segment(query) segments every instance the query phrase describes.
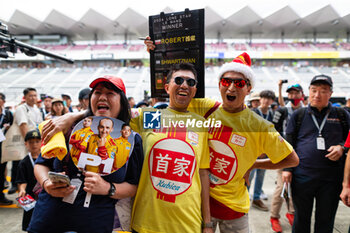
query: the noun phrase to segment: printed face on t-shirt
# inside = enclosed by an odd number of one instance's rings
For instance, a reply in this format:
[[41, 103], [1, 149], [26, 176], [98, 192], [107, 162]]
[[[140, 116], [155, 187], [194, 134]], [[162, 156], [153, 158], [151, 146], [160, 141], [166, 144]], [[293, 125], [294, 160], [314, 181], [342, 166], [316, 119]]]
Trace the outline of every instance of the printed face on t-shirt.
[[122, 137], [126, 139], [130, 136], [131, 132], [131, 130], [130, 126], [124, 126], [121, 131]]
[[99, 124], [98, 127], [99, 134], [100, 138], [106, 138], [113, 130], [113, 124], [112, 120], [108, 119], [102, 119]]
[[91, 126], [92, 122], [92, 118], [87, 117], [87, 119], [86, 117], [83, 121], [83, 127], [86, 128]]

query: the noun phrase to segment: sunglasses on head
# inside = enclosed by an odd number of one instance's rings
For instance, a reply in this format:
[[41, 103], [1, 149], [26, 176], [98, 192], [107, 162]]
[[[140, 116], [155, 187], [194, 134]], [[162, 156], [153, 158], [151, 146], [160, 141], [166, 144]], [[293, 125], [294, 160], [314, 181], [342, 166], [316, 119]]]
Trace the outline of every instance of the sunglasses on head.
[[188, 86], [191, 87], [192, 87], [196, 86], [197, 82], [197, 80], [191, 78], [187, 79], [185, 79], [182, 77], [179, 76], [174, 78], [174, 82], [178, 85], [182, 85], [184, 82], [185, 81], [186, 81]]
[[289, 89], [294, 87], [295, 88], [301, 88], [300, 84], [293, 84], [295, 85], [291, 85], [286, 88]]
[[229, 87], [233, 82], [235, 84], [233, 85], [237, 88], [242, 88], [246, 85], [249, 85], [249, 81], [244, 79], [234, 79], [222, 77], [220, 80], [220, 84], [225, 87]]

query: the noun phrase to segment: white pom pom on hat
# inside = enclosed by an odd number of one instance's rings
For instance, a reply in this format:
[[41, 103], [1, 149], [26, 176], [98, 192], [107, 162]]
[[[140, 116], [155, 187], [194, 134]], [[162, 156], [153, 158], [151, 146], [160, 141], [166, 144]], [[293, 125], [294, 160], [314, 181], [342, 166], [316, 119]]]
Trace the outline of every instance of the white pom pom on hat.
[[237, 72], [243, 74], [245, 78], [249, 80], [252, 87], [253, 88], [255, 84], [255, 76], [254, 72], [251, 68], [251, 60], [249, 55], [245, 52], [235, 58], [230, 62], [223, 64], [219, 70], [218, 78], [220, 79], [224, 73], [231, 71]]

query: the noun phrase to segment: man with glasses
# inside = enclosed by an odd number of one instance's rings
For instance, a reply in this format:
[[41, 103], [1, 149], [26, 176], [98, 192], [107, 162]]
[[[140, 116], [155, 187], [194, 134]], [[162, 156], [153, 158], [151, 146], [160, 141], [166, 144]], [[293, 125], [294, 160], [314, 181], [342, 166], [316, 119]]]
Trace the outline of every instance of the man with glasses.
[[314, 232], [333, 232], [334, 221], [339, 201], [342, 185], [342, 180], [344, 144], [349, 129], [350, 121], [350, 116], [344, 109], [333, 107], [329, 101], [333, 92], [333, 83], [331, 77], [324, 75], [317, 75], [311, 81], [309, 88], [309, 104], [307, 108], [302, 108], [294, 112], [288, 123], [286, 131], [286, 138], [294, 147], [300, 159], [300, 164], [289, 172], [286, 176], [286, 180], [291, 182], [292, 190], [292, 194], [295, 210], [294, 225], [293, 223], [292, 232], [310, 232], [311, 216], [312, 216], [314, 200], [316, 200], [315, 219]]
[[[279, 99], [281, 104], [280, 108], [276, 110], [273, 118], [273, 122], [277, 131], [284, 137], [287, 124], [293, 112], [302, 107], [304, 107], [303, 103], [304, 97], [303, 89], [300, 84], [289, 85], [286, 90], [289, 102], [285, 106], [281, 91], [284, 80], [279, 80]], [[282, 193], [284, 183], [288, 183], [285, 175], [289, 173], [280, 169], [277, 172], [277, 181], [276, 186], [271, 204], [271, 215], [270, 220], [273, 231], [278, 232], [282, 232], [282, 228], [279, 221], [280, 215], [280, 211], [283, 203], [283, 199], [281, 196], [281, 191]], [[287, 205], [287, 210], [286, 217], [291, 226], [293, 225], [294, 217], [294, 212], [295, 212], [291, 196]]]
[[186, 122], [206, 121], [203, 117], [188, 111], [187, 107], [196, 93], [197, 73], [193, 65], [186, 63], [174, 65], [168, 75], [165, 89], [169, 96], [169, 106], [165, 109], [143, 108], [139, 110], [140, 115], [130, 121], [131, 128], [142, 135], [145, 158], [138, 188], [134, 203], [131, 226], [134, 232], [198, 232], [213, 233], [209, 207], [209, 165], [208, 128], [200, 128]]
[[[247, 214], [250, 206], [249, 195], [245, 185], [245, 181], [249, 174], [251, 169], [255, 168], [266, 169], [277, 169], [287, 167], [292, 167], [298, 165], [298, 158], [292, 147], [284, 140], [274, 128], [273, 124], [269, 123], [247, 108], [244, 102], [245, 97], [249, 94], [255, 83], [255, 75], [253, 71], [250, 67], [251, 63], [250, 57], [247, 53], [243, 53], [231, 62], [223, 65], [219, 71], [219, 89], [223, 102], [219, 108], [216, 102], [209, 99], [196, 99], [192, 101], [189, 110], [210, 118], [221, 120], [222, 124], [221, 128], [211, 128], [209, 132], [210, 166], [210, 180], [211, 184], [210, 193], [210, 206], [211, 214], [215, 229], [218, 223], [221, 233], [232, 232], [245, 233], [249, 232], [248, 222], [248, 218]], [[263, 153], [269, 155], [268, 159], [256, 159]]]

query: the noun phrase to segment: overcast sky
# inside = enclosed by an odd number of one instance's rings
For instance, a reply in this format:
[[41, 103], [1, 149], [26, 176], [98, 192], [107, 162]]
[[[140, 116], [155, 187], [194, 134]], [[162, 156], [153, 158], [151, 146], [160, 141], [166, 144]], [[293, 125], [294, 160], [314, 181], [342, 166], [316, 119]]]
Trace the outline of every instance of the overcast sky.
[[265, 17], [289, 4], [301, 17], [303, 17], [331, 3], [339, 14], [342, 16], [350, 14], [350, 0], [247, 0], [243, 1], [231, 0], [174, 0], [112, 0], [25, 0], [12, 0], [5, 4], [1, 4], [0, 11], [0, 19], [8, 21], [16, 9], [21, 11], [39, 20], [44, 20], [53, 8], [77, 21], [91, 8], [103, 14], [113, 20], [117, 18], [123, 11], [129, 7], [146, 16], [157, 14], [166, 7], [169, 7], [175, 11], [180, 11], [186, 8], [193, 9], [203, 8], [207, 6], [211, 7], [225, 18], [231, 15], [247, 5], [257, 12], [260, 16]]

